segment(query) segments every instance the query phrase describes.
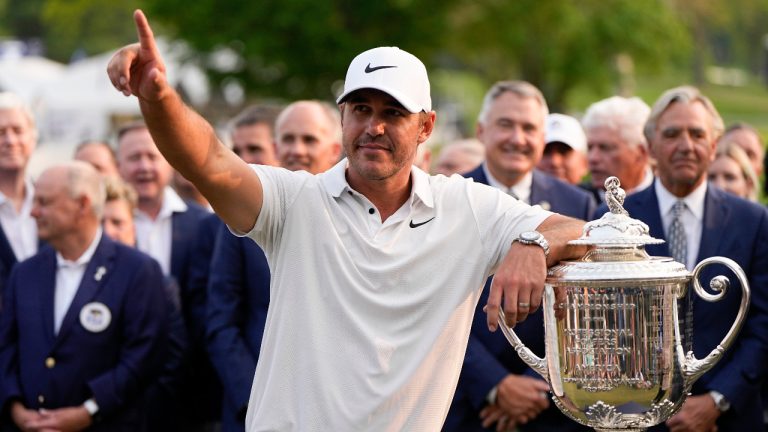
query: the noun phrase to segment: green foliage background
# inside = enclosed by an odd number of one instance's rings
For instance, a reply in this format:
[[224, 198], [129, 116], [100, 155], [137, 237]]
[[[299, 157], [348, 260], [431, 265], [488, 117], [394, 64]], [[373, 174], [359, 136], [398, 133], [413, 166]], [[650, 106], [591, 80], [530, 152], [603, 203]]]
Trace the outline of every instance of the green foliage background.
[[[374, 46], [395, 45], [414, 53], [426, 63], [432, 76], [436, 103], [452, 102], [461, 108], [466, 124], [471, 126], [485, 88], [499, 79], [525, 79], [542, 88], [553, 110], [580, 113], [591, 101], [617, 93], [638, 94], [650, 104], [665, 87], [687, 83], [705, 86], [727, 118], [752, 121], [764, 132], [768, 131], [766, 92], [758, 77], [767, 69], [765, 36], [768, 31], [768, 3], [763, 0], [640, 0], [374, 0], [254, 0], [0, 0], [0, 36], [43, 42], [48, 57], [65, 62], [79, 55], [94, 55], [136, 41], [131, 12], [140, 6], [147, 12], [156, 34], [185, 40], [194, 49], [189, 60], [206, 67], [214, 84], [237, 82], [245, 89], [247, 100], [313, 98], [331, 100], [353, 55]], [[706, 85], [704, 74], [708, 65], [736, 67], [748, 72], [749, 84], [741, 89]], [[242, 59], [226, 70], [215, 69], [210, 54], [225, 47]]]

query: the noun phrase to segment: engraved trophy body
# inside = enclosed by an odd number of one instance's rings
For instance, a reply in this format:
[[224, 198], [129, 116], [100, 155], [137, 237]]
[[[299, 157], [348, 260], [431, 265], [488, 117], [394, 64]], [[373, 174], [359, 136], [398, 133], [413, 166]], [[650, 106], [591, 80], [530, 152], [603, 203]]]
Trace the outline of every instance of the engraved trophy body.
[[[544, 292], [545, 358], [539, 358], [529, 350], [506, 324], [501, 311], [501, 329], [522, 359], [547, 380], [554, 395], [554, 403], [571, 419], [600, 431], [639, 431], [667, 420], [681, 407], [695, 380], [714, 366], [735, 338], [746, 316], [749, 302], [749, 289], [746, 276], [738, 264], [727, 258], [713, 257], [700, 262], [691, 274], [684, 265], [665, 257], [651, 257], [645, 252], [644, 245], [664, 242], [649, 236], [647, 225], [630, 217], [622, 207], [624, 194], [615, 176], [606, 180], [606, 199], [611, 211], [598, 220], [586, 224], [582, 237], [570, 243], [593, 246], [581, 260], [562, 262], [549, 270]], [[734, 323], [719, 345], [704, 359], [696, 359], [692, 352], [684, 353], [678, 319], [678, 300], [686, 296], [688, 284], [692, 282], [695, 292], [706, 301], [718, 301], [725, 293], [730, 282], [722, 275], [711, 280], [710, 288], [718, 294], [709, 294], [697, 280], [701, 270], [712, 263], [724, 264], [735, 273], [743, 289], [739, 311]]]

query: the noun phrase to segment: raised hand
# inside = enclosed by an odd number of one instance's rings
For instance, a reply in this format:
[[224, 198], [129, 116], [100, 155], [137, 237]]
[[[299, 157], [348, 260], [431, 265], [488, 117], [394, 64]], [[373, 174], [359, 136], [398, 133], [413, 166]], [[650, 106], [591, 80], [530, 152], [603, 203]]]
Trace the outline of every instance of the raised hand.
[[117, 90], [121, 91], [126, 96], [134, 95], [141, 99], [148, 101], [157, 101], [172, 93], [172, 89], [169, 85], [166, 78], [166, 69], [156, 44], [153, 33], [145, 16], [141, 10], [137, 10], [133, 13], [139, 39], [139, 43], [128, 45], [117, 51], [108, 64], [107, 71], [110, 80]]

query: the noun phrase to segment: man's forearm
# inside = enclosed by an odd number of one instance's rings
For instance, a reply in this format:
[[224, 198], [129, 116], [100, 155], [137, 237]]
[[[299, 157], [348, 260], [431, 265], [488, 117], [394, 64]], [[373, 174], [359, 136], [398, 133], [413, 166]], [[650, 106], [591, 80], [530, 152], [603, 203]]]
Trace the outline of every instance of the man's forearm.
[[555, 265], [561, 261], [564, 260], [581, 258], [587, 251], [587, 247], [579, 245], [569, 245], [568, 242], [581, 236], [585, 222], [580, 220], [564, 216], [557, 214], [553, 214], [538, 226], [537, 230], [543, 234], [549, 244], [550, 250], [547, 260], [547, 267]]
[[147, 101], [139, 98], [140, 107], [147, 125], [158, 148], [172, 166], [178, 170], [184, 177], [195, 183], [202, 173], [207, 171], [208, 166], [215, 166], [216, 158], [220, 157], [220, 153], [226, 150], [217, 138], [211, 126], [201, 117], [185, 105], [178, 94], [171, 88], [163, 98], [157, 101]]

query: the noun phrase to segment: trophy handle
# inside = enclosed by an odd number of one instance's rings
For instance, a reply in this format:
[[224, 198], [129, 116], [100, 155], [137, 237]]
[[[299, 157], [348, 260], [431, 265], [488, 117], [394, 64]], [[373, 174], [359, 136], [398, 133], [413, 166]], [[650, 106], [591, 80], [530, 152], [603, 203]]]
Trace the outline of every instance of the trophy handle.
[[736, 318], [730, 329], [719, 345], [712, 350], [704, 359], [700, 360], [695, 357], [692, 351], [688, 353], [683, 363], [686, 377], [687, 385], [690, 385], [711, 368], [719, 361], [723, 354], [732, 344], [741, 328], [749, 307], [750, 297], [750, 290], [747, 278], [741, 267], [731, 259], [723, 257], [711, 257], [702, 261], [695, 267], [692, 277], [693, 287], [698, 296], [709, 302], [719, 301], [725, 294], [730, 285], [728, 278], [724, 276], [716, 276], [710, 282], [710, 288], [718, 294], [710, 294], [704, 290], [699, 281], [700, 272], [708, 265], [718, 263], [724, 265], [734, 272], [742, 286], [742, 293], [740, 307]]
[[[521, 341], [512, 328], [507, 325], [503, 308], [499, 308], [499, 321], [501, 330], [506, 338], [516, 351], [521, 359], [536, 372], [543, 377], [546, 382], [551, 384], [549, 378], [546, 359], [539, 357], [535, 354]], [[551, 294], [552, 299], [548, 302], [544, 302], [545, 309], [548, 304], [553, 304], [554, 296], [549, 289], [549, 293], [545, 289], [545, 299]], [[544, 312], [546, 322], [546, 309]]]

